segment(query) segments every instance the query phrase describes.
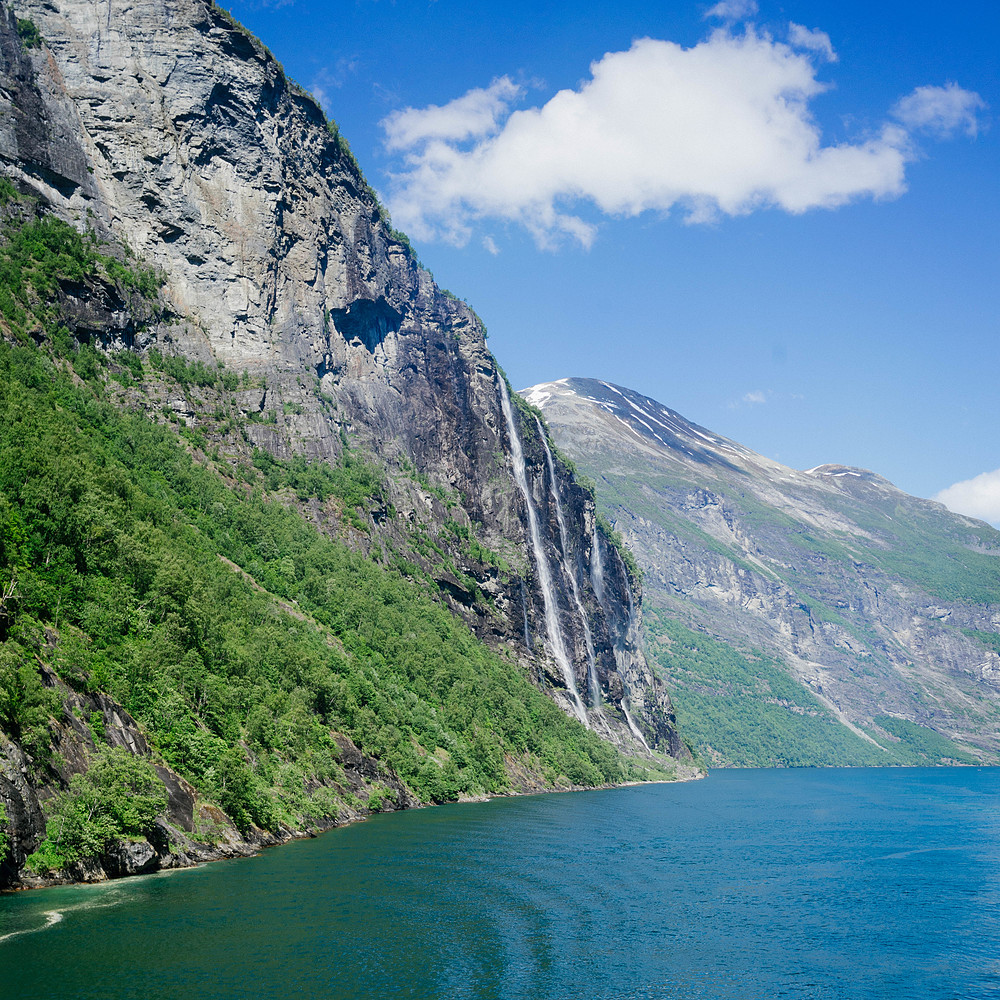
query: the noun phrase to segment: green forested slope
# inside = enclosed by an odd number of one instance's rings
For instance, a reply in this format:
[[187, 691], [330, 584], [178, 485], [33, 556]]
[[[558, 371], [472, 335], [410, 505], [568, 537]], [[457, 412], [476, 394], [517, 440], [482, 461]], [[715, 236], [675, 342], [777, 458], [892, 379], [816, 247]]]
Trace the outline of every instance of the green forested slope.
[[977, 761], [954, 742], [928, 728], [906, 720], [879, 715], [874, 721], [883, 732], [872, 729], [867, 740], [840, 724], [812, 692], [788, 674], [781, 662], [759, 651], [744, 651], [687, 628], [664, 614], [651, 609], [645, 618], [652, 656], [670, 674], [679, 723], [692, 746], [709, 765], [720, 762], [735, 767], [840, 766], [935, 765], [944, 761], [971, 764]]
[[[105, 691], [137, 719], [157, 754], [225, 810], [241, 828], [308, 824], [310, 818], [335, 815], [338, 754], [332, 731], [346, 732], [363, 751], [388, 764], [423, 801], [441, 801], [508, 788], [507, 756], [553, 783], [594, 784], [619, 781], [641, 773], [535, 689], [516, 663], [490, 651], [414, 580], [322, 535], [295, 508], [296, 499], [316, 497], [358, 520], [364, 503], [380, 502], [382, 472], [351, 453], [336, 467], [267, 459], [265, 476], [246, 468], [242, 482], [197, 462], [178, 428], [120, 408], [114, 382], [134, 384], [154, 375], [150, 361], [128, 351], [115, 356], [75, 343], [61, 326], [55, 293], [68, 284], [111, 287], [146, 299], [146, 315], [155, 314], [156, 277], [99, 252], [67, 225], [23, 211], [11, 213], [0, 252], [0, 306], [6, 334], [0, 349], [0, 726], [32, 755], [37, 779], [45, 781], [51, 717], [64, 709], [43, 679], [43, 667], [79, 691]], [[233, 375], [158, 359], [157, 378], [213, 380], [221, 392]], [[46, 849], [68, 858], [74, 849], [64, 842]], [[96, 744], [102, 743], [99, 721], [90, 719]]]

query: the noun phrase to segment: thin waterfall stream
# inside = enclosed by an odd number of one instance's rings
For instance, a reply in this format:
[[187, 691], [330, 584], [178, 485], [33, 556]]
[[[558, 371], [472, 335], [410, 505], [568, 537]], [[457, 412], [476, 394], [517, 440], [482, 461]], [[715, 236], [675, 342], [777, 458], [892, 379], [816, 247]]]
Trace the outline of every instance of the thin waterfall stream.
[[501, 376], [499, 380], [502, 412], [506, 423], [510, 439], [515, 479], [526, 503], [532, 548], [542, 591], [547, 637], [552, 654], [560, 669], [577, 716], [584, 725], [588, 724], [586, 709], [580, 697], [558, 618], [558, 609], [551, 571], [544, 549], [537, 512], [529, 489], [521, 439], [517, 429], [505, 380]]
[[520, 585], [521, 604], [522, 606], [524, 636], [526, 648], [531, 649], [531, 642], [527, 606], [526, 590], [523, 579]]
[[[604, 578], [603, 559], [600, 547], [600, 536], [595, 522], [592, 535], [591, 570], [591, 580], [594, 591], [603, 606], [604, 600]], [[622, 712], [631, 731], [648, 752], [652, 753], [650, 746], [637, 725], [629, 710], [629, 690], [623, 675], [622, 681], [625, 692], [621, 702]], [[629, 631], [635, 627], [635, 608], [629, 593]]]
[[555, 506], [560, 536], [563, 569], [570, 582], [572, 595], [582, 623], [588, 660], [588, 684], [591, 708], [598, 708], [600, 690], [596, 669], [596, 660], [591, 631], [588, 620], [582, 601], [576, 576], [568, 561], [568, 536], [560, 498], [557, 488], [553, 456], [540, 421], [536, 416], [536, 424], [545, 452], [550, 478], [550, 490]]
[[[622, 711], [629, 726], [634, 735], [640, 740], [647, 751], [652, 753], [650, 746], [635, 722], [629, 710], [630, 692], [624, 676], [621, 677], [624, 689], [624, 695], [621, 702]], [[636, 611], [630, 590], [629, 594], [629, 632], [636, 631]]]
[[622, 698], [621, 705], [622, 711], [632, 733], [642, 744], [646, 751], [652, 754], [652, 750], [642, 733], [635, 722], [627, 706], [628, 699], [628, 695]]
[[597, 525], [596, 518], [592, 533], [591, 565], [591, 583], [598, 600], [603, 607], [605, 598], [603, 559], [600, 549], [599, 536]]

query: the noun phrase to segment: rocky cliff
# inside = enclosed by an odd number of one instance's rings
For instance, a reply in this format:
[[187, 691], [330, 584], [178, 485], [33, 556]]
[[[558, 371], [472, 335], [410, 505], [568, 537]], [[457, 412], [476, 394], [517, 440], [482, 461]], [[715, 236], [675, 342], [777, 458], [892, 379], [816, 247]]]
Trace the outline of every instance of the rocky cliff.
[[[498, 612], [479, 628], [521, 648], [538, 675], [558, 690], [566, 683], [546, 655], [543, 600], [528, 538], [526, 503], [514, 486], [509, 429], [501, 413], [501, 374], [485, 343], [482, 324], [466, 304], [440, 291], [387, 220], [343, 140], [311, 97], [289, 80], [265, 48], [212, 3], [192, 1], [107, 4], [80, 3], [19, 3], [14, 11], [37, 25], [45, 44], [16, 58], [22, 94], [31, 96], [30, 126], [14, 111], [14, 142], [5, 145], [8, 174], [34, 186], [62, 215], [120, 235], [137, 256], [166, 273], [165, 293], [177, 319], [139, 341], [248, 373], [266, 388], [245, 393], [246, 413], [275, 415], [273, 420], [248, 423], [249, 444], [276, 454], [336, 458], [346, 433], [392, 468], [412, 468], [459, 502], [487, 548], [510, 552], [517, 565], [507, 581], [465, 558], [456, 567], [491, 594]], [[638, 682], [651, 680], [634, 643], [632, 580], [609, 548], [607, 598], [603, 605], [592, 595], [589, 567], [595, 528], [593, 503], [558, 464], [556, 491], [566, 496], [573, 553], [560, 552], [553, 496], [535, 422], [517, 410], [534, 501], [544, 522], [546, 559], [563, 567], [573, 563], [595, 645], [602, 699], [617, 707], [618, 664]], [[587, 687], [587, 651], [567, 580], [557, 573], [558, 613], [579, 687]], [[393, 495], [400, 517], [443, 521], [432, 490], [414, 490], [408, 482]], [[667, 696], [655, 688], [647, 720], [639, 696], [636, 712], [650, 742], [670, 746]], [[451, 587], [455, 604], [472, 603], [460, 585]], [[632, 736], [627, 726], [616, 727], [626, 743]], [[12, 106], [28, 107], [23, 95]]]
[[183, 428], [197, 457], [238, 480], [267, 469], [266, 459], [338, 463], [348, 455], [374, 462], [384, 483], [378, 502], [349, 516], [304, 495], [286, 498], [326, 533], [423, 582], [494, 649], [512, 657], [568, 712], [627, 752], [687, 754], [676, 733], [669, 698], [641, 652], [638, 584], [597, 519], [594, 501], [550, 447], [536, 414], [508, 392], [474, 311], [436, 286], [401, 234], [394, 231], [339, 132], [258, 41], [208, 0], [22, 0], [0, 16], [0, 162], [3, 174], [45, 211], [156, 271], [156, 302], [109, 278], [98, 288], [62, 281], [56, 291], [62, 326], [75, 343], [152, 359], [170, 371], [171, 360], [233, 374], [224, 386], [207, 379], [110, 384], [119, 405]]
[[[644, 569], [650, 647], [669, 677], [682, 711], [688, 704], [693, 736], [719, 762], [801, 761], [806, 734], [782, 728], [789, 719], [836, 720], [850, 732], [823, 727], [807, 763], [997, 759], [1000, 696], [1000, 533], [983, 523], [951, 513], [937, 503], [908, 496], [874, 472], [830, 464], [804, 472], [787, 468], [689, 421], [655, 401], [620, 387], [588, 379], [568, 379], [527, 389], [526, 397], [542, 408], [561, 447], [596, 481], [598, 495]], [[734, 744], [722, 730], [724, 722], [745, 735], [755, 724], [771, 735], [751, 752]], [[716, 650], [718, 663], [710, 663], [713, 638], [745, 656], [720, 672], [726, 652]], [[782, 692], [773, 665], [797, 682]]]

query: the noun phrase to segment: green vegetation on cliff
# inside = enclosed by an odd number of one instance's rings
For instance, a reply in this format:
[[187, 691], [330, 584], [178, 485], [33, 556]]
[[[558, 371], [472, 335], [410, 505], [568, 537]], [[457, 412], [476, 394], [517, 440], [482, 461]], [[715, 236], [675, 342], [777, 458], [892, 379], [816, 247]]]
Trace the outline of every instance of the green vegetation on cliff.
[[906, 719], [881, 715], [872, 720], [879, 728], [899, 741], [894, 747], [895, 752], [908, 764], [939, 764], [942, 760], [970, 765], [979, 763], [977, 758], [966, 752], [946, 737], [935, 731]]
[[[74, 373], [37, 350], [0, 344], [0, 497], [3, 583], [12, 593], [4, 607], [3, 637], [17, 656], [17, 667], [44, 658], [70, 685], [107, 691], [140, 720], [163, 756], [186, 776], [221, 795], [224, 769], [242, 771], [238, 805], [254, 823], [274, 824], [273, 794], [280, 791], [284, 764], [296, 761], [295, 779], [333, 774], [336, 754], [327, 730], [341, 727], [367, 751], [388, 762], [422, 798], [438, 800], [505, 787], [503, 753], [535, 753], [551, 774], [589, 785], [622, 777], [617, 754], [562, 715], [511, 663], [491, 653], [414, 583], [321, 535], [297, 513], [259, 491], [239, 490], [194, 462], [173, 431], [101, 400], [99, 383], [75, 385]], [[254, 764], [225, 756], [243, 744], [253, 751]], [[341, 477], [348, 500], [358, 500], [357, 479]], [[51, 653], [46, 649], [45, 627], [59, 634]], [[283, 611], [272, 594], [294, 603]], [[237, 573], [220, 556], [246, 571]]]
[[72, 349], [72, 343], [61, 321], [60, 291], [63, 285], [85, 282], [107, 282], [126, 294], [135, 293], [149, 304], [153, 304], [163, 279], [151, 268], [127, 264], [110, 254], [101, 252], [92, 234], [82, 235], [66, 223], [50, 215], [35, 216], [33, 200], [20, 195], [9, 180], [0, 177], [0, 206], [7, 207], [9, 215], [0, 237], [0, 316], [9, 334], [24, 342], [30, 334], [46, 336], [56, 349], [64, 352]]
[[17, 18], [16, 23], [17, 30], [25, 49], [40, 48], [44, 41], [36, 25], [29, 19]]
[[97, 751], [88, 772], [72, 776], [69, 789], [50, 804], [47, 837], [27, 862], [36, 872], [58, 869], [73, 861], [105, 853], [116, 840], [129, 837], [144, 837], [152, 831], [155, 820], [166, 806], [166, 790], [149, 761], [120, 748], [102, 747]]
[[[338, 467], [276, 460], [259, 452], [248, 482], [234, 482], [195, 460], [179, 430], [116, 404], [109, 374], [132, 386], [154, 375], [182, 381], [222, 376], [125, 352], [115, 363], [91, 345], [74, 346], [53, 304], [65, 282], [104, 280], [126, 285], [134, 269], [122, 274], [70, 227], [43, 218], [8, 225], [0, 258], [0, 306], [9, 339], [0, 341], [0, 722], [28, 750], [42, 774], [49, 753], [47, 719], [63, 710], [40, 672], [44, 666], [79, 692], [106, 692], [136, 717], [155, 753], [225, 809], [240, 827], [300, 824], [337, 812], [331, 789], [342, 775], [334, 732], [342, 732], [389, 766], [425, 802], [507, 789], [506, 759], [528, 764], [553, 783], [593, 785], [635, 776], [615, 750], [565, 715], [532, 685], [517, 664], [492, 652], [416, 582], [323, 535], [295, 510], [288, 495], [327, 499], [358, 519], [383, 491], [380, 470], [348, 453]], [[83, 781], [55, 801], [43, 860], [50, 865], [90, 851], [109, 827], [73, 826], [91, 788]], [[135, 287], [151, 299], [155, 282]], [[77, 832], [59, 838], [54, 822]], [[111, 819], [126, 834], [136, 825]], [[101, 745], [100, 725], [91, 725], [96, 744]]]

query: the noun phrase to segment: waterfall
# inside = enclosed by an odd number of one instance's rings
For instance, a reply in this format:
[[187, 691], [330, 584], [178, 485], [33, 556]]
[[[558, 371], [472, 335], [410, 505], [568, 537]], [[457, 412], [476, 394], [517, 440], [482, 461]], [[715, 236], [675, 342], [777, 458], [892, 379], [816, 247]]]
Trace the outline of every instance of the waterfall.
[[555, 507], [560, 536], [563, 568], [570, 581], [572, 596], [582, 622], [588, 659], [588, 683], [591, 707], [599, 707], [599, 686], [596, 674], [596, 660], [589, 623], [582, 601], [575, 573], [568, 563], [568, 535], [557, 485], [553, 457], [540, 420], [536, 417], [536, 424], [545, 452], [550, 478], [551, 493]]
[[592, 533], [591, 566], [591, 583], [599, 602], [604, 605], [605, 596], [603, 562], [600, 547], [600, 541], [596, 518], [596, 516]]
[[[629, 688], [624, 676], [624, 672], [620, 670], [624, 692], [621, 702], [622, 711], [629, 726], [634, 735], [641, 741], [647, 752], [652, 753], [648, 743], [632, 717], [628, 707], [630, 696]], [[637, 631], [636, 618], [636, 610], [630, 587], [626, 584], [628, 600], [628, 624], [626, 635]]]
[[[592, 536], [591, 567], [591, 579], [593, 588], [600, 602], [604, 605], [605, 587], [603, 560], [600, 547], [600, 535], [595, 521]], [[622, 712], [631, 732], [641, 743], [649, 754], [653, 752], [634, 719], [629, 709], [630, 693], [621, 661], [623, 654], [616, 643], [615, 653], [618, 664], [618, 672], [621, 677], [624, 691], [620, 705]], [[630, 588], [626, 585], [626, 595], [628, 599], [628, 624], [626, 630], [626, 636], [636, 630], [636, 611]]]
[[628, 698], [627, 694], [622, 699], [621, 703], [622, 711], [631, 731], [641, 742], [648, 753], [653, 753], [642, 733], [635, 722], [627, 707]]
[[528, 484], [526, 468], [520, 437], [515, 422], [505, 380], [499, 377], [502, 412], [509, 432], [515, 479], [526, 503], [531, 541], [537, 571], [542, 592], [547, 636], [552, 654], [562, 673], [564, 682], [571, 697], [577, 717], [587, 726], [586, 710], [579, 695], [571, 663], [567, 653], [558, 618], [558, 608], [549, 565], [545, 553], [537, 514]]

